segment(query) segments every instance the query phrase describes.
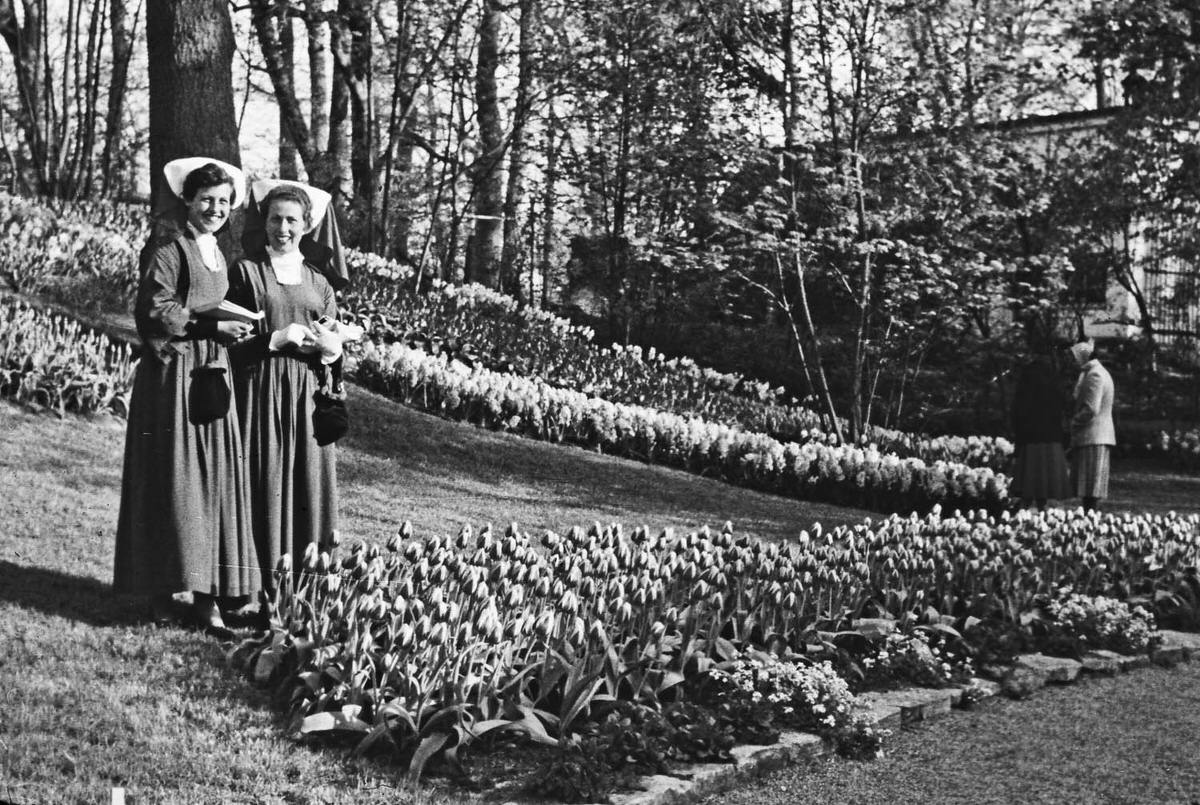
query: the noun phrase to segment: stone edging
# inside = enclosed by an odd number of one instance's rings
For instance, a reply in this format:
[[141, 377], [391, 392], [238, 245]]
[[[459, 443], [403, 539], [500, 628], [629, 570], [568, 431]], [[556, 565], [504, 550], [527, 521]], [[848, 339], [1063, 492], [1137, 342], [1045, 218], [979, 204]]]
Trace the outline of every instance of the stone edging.
[[[1004, 685], [990, 680], [974, 679], [969, 686], [938, 689], [920, 688], [864, 693], [858, 697], [858, 704], [878, 727], [892, 729], [944, 715], [960, 703], [967, 690], [977, 700], [997, 695], [1013, 679], [1020, 678], [1019, 689], [1009, 692], [1016, 696], [1025, 695], [1050, 683], [1069, 684], [1083, 673], [1109, 675], [1157, 664], [1168, 666], [1200, 657], [1200, 634], [1161, 630], [1162, 644], [1147, 654], [1129, 656], [1107, 651], [1091, 652], [1080, 661], [1035, 654], [1021, 656], [1009, 672]], [[776, 744], [765, 746], [742, 745], [731, 750], [735, 762], [694, 764], [680, 768], [677, 776], [657, 775], [643, 777], [638, 781], [641, 791], [611, 794], [611, 805], [685, 805], [733, 785], [739, 780], [806, 759], [817, 758], [830, 752], [833, 747], [816, 735], [784, 731]]]

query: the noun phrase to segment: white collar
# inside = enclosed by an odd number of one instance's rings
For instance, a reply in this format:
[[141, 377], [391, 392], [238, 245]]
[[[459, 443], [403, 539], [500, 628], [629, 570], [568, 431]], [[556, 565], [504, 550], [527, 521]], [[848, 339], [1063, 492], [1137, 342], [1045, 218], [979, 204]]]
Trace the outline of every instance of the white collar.
[[205, 266], [211, 271], [218, 272], [224, 269], [224, 262], [219, 250], [215, 234], [199, 231], [189, 219], [187, 225], [195, 240]]
[[304, 261], [304, 256], [298, 249], [285, 253], [281, 253], [268, 246], [267, 252], [270, 263], [275, 273], [277, 282], [282, 285], [296, 285], [302, 283], [302, 272]]

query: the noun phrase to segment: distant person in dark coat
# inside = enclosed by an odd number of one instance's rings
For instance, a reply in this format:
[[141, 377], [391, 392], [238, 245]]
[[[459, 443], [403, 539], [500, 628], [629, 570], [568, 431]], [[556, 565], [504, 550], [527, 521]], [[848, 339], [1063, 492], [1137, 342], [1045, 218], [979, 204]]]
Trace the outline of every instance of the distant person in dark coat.
[[1016, 447], [1012, 488], [1013, 496], [1021, 499], [1024, 505], [1034, 504], [1039, 509], [1043, 509], [1049, 499], [1065, 499], [1071, 496], [1064, 445], [1066, 437], [1064, 425], [1068, 403], [1065, 392], [1048, 359], [1040, 356], [1022, 367], [1015, 392], [1011, 412], [1011, 423]]
[[1074, 393], [1074, 411], [1071, 421], [1071, 445], [1075, 492], [1081, 499], [1086, 510], [1097, 509], [1099, 501], [1108, 496], [1111, 450], [1115, 443], [1115, 429], [1113, 419], [1114, 385], [1111, 375], [1095, 356], [1094, 342], [1089, 339], [1071, 346], [1071, 353], [1080, 370]]

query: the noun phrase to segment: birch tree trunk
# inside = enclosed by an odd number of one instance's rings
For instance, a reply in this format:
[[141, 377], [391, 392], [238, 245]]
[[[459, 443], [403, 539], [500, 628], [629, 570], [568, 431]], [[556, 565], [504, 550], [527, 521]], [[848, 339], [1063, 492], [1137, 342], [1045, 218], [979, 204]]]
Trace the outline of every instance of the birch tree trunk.
[[499, 64], [499, 38], [502, 11], [498, 0], [484, 0], [480, 22], [475, 91], [476, 110], [479, 132], [479, 153], [472, 168], [475, 219], [467, 259], [466, 278], [495, 289], [498, 285], [503, 230], [501, 225], [504, 213], [504, 198], [500, 167], [504, 144], [497, 90], [497, 71]]
[[515, 95], [509, 154], [507, 181], [503, 211], [503, 247], [500, 270], [500, 281], [503, 291], [520, 297], [520, 272], [517, 264], [522, 245], [519, 215], [523, 206], [525, 162], [527, 158], [526, 123], [530, 110], [533, 85], [533, 52], [535, 45], [538, 10], [535, 0], [519, 0], [518, 79]]

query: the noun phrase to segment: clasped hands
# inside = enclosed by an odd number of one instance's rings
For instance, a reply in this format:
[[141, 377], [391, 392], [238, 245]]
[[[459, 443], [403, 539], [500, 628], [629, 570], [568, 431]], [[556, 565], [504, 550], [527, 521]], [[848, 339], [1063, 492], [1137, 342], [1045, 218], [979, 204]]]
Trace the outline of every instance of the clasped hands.
[[323, 363], [331, 363], [341, 356], [343, 339], [336, 329], [336, 322], [332, 328], [316, 321], [309, 328], [295, 322], [272, 333], [270, 339], [270, 349], [275, 352], [290, 346], [305, 354], [319, 353]]

